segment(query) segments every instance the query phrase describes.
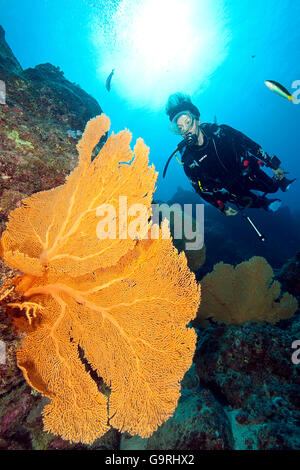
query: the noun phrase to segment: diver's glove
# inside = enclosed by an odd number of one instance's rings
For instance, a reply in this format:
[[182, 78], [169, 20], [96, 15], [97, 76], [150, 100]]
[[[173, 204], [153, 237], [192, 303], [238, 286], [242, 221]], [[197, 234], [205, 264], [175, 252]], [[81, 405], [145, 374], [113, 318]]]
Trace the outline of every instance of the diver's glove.
[[234, 216], [238, 214], [238, 211], [230, 207], [225, 206], [223, 210], [221, 211], [227, 216]]
[[285, 173], [283, 169], [280, 167], [276, 168], [278, 169], [272, 169], [273, 174], [274, 172], [274, 177], [275, 179], [280, 181], [281, 180], [285, 177]]

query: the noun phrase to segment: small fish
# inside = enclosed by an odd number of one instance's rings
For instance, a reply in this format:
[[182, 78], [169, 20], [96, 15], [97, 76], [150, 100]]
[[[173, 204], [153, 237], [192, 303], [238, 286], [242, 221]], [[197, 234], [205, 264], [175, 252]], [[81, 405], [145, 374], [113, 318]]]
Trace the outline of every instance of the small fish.
[[114, 69], [112, 69], [112, 71], [109, 75], [106, 80], [106, 87], [109, 92], [111, 88], [111, 83], [112, 77], [114, 73]]
[[294, 102], [294, 99], [290, 92], [284, 87], [279, 83], [275, 81], [271, 80], [267, 80], [266, 82], [265, 80], [265, 85], [272, 91], [285, 98], [292, 102]]

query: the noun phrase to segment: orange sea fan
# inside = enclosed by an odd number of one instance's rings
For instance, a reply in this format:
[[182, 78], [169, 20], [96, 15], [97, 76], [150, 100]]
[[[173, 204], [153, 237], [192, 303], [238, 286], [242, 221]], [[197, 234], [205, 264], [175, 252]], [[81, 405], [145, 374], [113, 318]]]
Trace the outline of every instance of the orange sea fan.
[[197, 313], [197, 318], [194, 323], [196, 324], [207, 318], [211, 317], [218, 322], [228, 324], [241, 324], [252, 321], [260, 323], [265, 322], [275, 323], [282, 319], [290, 318], [294, 314], [298, 307], [297, 299], [287, 292], [281, 295], [281, 287], [279, 282], [274, 279], [274, 273], [272, 268], [268, 263], [266, 258], [255, 256], [250, 259], [239, 264], [235, 267], [229, 264], [221, 262], [216, 264], [212, 272], [207, 274], [201, 281], [202, 297], [200, 306]]
[[0, 298], [14, 307], [25, 308], [29, 323], [19, 323], [27, 333], [17, 353], [18, 363], [30, 385], [52, 400], [43, 411], [45, 429], [74, 442], [91, 443], [112, 427], [148, 438], [175, 411], [180, 391], [180, 381], [192, 362], [196, 338], [195, 331], [185, 327], [195, 315], [198, 307], [200, 294], [193, 274], [189, 271], [184, 253], [178, 254], [172, 243], [166, 222], [161, 226], [159, 240], [147, 239], [150, 226], [145, 226], [141, 237], [137, 240], [119, 238], [99, 240], [96, 235], [97, 218], [96, 209], [101, 204], [114, 204], [118, 210], [119, 196], [127, 195], [128, 204], [143, 203], [149, 212], [157, 174], [153, 167], [148, 167], [148, 149], [140, 138], [137, 142], [133, 154], [129, 147], [131, 136], [127, 130], [110, 137], [92, 164], [91, 153], [101, 136], [109, 129], [109, 119], [102, 114], [89, 122], [79, 144], [79, 165], [70, 175], [64, 185], [49, 191], [38, 193], [24, 200], [22, 206], [11, 213], [9, 222], [1, 240], [2, 257], [8, 265], [24, 273], [15, 277], [13, 283], [0, 293]]
[[135, 158], [131, 165], [125, 165], [131, 160], [133, 155], [129, 146], [131, 135], [129, 131], [120, 132], [117, 136], [111, 135], [98, 157], [91, 164], [91, 153], [98, 140], [109, 128], [109, 119], [103, 115], [88, 122], [84, 135], [78, 145], [79, 155], [79, 165], [69, 176], [65, 184], [52, 190], [37, 193], [23, 200], [23, 205], [10, 214], [8, 230], [3, 234], [2, 241], [5, 262], [13, 268], [36, 275], [42, 275], [44, 267], [76, 276], [103, 267], [115, 264], [128, 250], [133, 248], [135, 242], [131, 238], [99, 240], [95, 235], [98, 222], [97, 209], [99, 205], [112, 204], [119, 210], [119, 196], [126, 194], [128, 206], [134, 203], [141, 203], [147, 207], [150, 215], [150, 207], [157, 175], [153, 167], [148, 167], [148, 149], [140, 138], [135, 147]]

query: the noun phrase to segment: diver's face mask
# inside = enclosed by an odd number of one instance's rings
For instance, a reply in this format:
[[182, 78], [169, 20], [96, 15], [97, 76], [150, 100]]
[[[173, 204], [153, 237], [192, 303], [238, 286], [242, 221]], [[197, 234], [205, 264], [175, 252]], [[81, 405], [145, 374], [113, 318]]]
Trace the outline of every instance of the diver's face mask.
[[172, 131], [176, 134], [181, 134], [179, 135], [185, 136], [190, 132], [194, 124], [195, 120], [195, 116], [191, 113], [188, 111], [184, 111], [179, 113], [172, 119], [171, 126]]

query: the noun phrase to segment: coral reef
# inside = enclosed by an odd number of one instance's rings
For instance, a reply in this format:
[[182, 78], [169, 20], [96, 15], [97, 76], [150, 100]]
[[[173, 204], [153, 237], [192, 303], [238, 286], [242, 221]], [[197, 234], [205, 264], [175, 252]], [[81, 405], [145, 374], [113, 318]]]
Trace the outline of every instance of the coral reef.
[[300, 250], [296, 255], [296, 256], [292, 258], [286, 263], [284, 265], [278, 273], [277, 278], [281, 284], [284, 289], [296, 297], [300, 300]]
[[300, 378], [299, 370], [291, 361], [293, 335], [288, 330], [284, 330], [276, 326], [249, 323], [241, 326], [232, 325], [228, 326], [211, 326], [202, 331], [199, 335], [197, 350], [195, 358], [197, 373], [202, 384], [212, 390], [214, 395], [223, 406], [230, 420], [235, 443], [234, 449], [266, 449], [271, 450], [300, 448], [299, 433]]
[[167, 449], [186, 450], [227, 450], [233, 448], [233, 439], [230, 424], [222, 406], [218, 403], [211, 392], [206, 388], [200, 385], [195, 374], [195, 364], [186, 374], [182, 384], [182, 393], [176, 410], [173, 416], [156, 431], [147, 441], [147, 450], [163, 450]]
[[7, 43], [5, 39], [5, 32], [2, 26], [0, 24], [0, 67], [7, 71], [8, 72], [16, 73], [17, 74], [22, 72], [22, 69], [20, 64], [14, 55], [11, 49]]

